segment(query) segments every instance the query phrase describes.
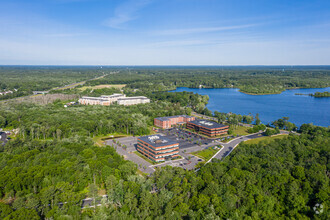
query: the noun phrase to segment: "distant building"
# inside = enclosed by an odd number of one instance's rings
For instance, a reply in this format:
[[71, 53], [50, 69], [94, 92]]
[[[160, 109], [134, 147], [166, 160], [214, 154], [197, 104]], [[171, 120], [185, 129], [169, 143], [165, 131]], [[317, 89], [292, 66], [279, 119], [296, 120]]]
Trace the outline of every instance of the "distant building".
[[105, 98], [109, 99], [110, 103], [110, 104], [114, 103], [118, 101], [118, 99], [123, 98], [127, 97], [126, 96], [125, 94], [115, 93], [112, 95], [102, 95], [101, 98]]
[[123, 98], [127, 96], [124, 94], [116, 94], [116, 93], [112, 95], [103, 95], [100, 97], [93, 97], [83, 96], [83, 97], [79, 99], [79, 103], [83, 105], [99, 105], [108, 106], [111, 104], [116, 103], [119, 98]]
[[161, 128], [166, 129], [170, 128], [174, 125], [181, 123], [188, 123], [186, 122], [195, 120], [195, 117], [186, 115], [176, 115], [178, 116], [173, 116], [163, 117], [155, 118], [154, 121], [154, 125]]
[[150, 136], [143, 136], [138, 138], [137, 149], [137, 151], [153, 161], [158, 162], [164, 161], [168, 159], [172, 159], [173, 158], [178, 157], [179, 149], [179, 143], [168, 139], [167, 138], [160, 135], [152, 135]]
[[47, 94], [50, 92], [48, 91], [33, 91], [34, 96], [35, 95], [42, 94]]
[[[14, 92], [10, 90], [8, 90], [6, 91], [0, 92], [0, 95], [4, 95], [11, 94]], [[16, 89], [15, 91], [17, 91]]]
[[134, 96], [136, 97], [131, 97], [119, 98], [117, 101], [118, 104], [121, 105], [126, 105], [124, 106], [132, 105], [141, 104], [150, 103], [150, 99], [146, 97], [142, 96]]
[[79, 103], [83, 105], [100, 105], [109, 106], [110, 104], [110, 100], [106, 98], [97, 97], [93, 97], [83, 96], [83, 97], [79, 99]]
[[195, 131], [210, 137], [218, 136], [223, 134], [227, 134], [228, 132], [229, 126], [225, 125], [210, 121], [204, 120], [193, 120], [195, 121], [191, 121], [187, 122], [187, 128]]

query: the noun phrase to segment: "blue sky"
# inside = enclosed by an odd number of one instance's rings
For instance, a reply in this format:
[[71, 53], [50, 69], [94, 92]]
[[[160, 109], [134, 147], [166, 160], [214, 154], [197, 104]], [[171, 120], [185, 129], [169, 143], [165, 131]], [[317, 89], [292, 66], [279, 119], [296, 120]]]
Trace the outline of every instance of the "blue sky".
[[330, 65], [330, 0], [324, 0], [0, 0], [0, 64], [55, 65]]

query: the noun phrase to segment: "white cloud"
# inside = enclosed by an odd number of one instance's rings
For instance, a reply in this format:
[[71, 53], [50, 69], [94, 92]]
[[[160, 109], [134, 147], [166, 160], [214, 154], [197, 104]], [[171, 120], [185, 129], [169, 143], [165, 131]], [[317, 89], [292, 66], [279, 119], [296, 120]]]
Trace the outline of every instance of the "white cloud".
[[136, 19], [139, 17], [137, 12], [152, 2], [151, 0], [129, 0], [115, 9], [114, 16], [108, 19], [103, 24], [109, 27], [118, 29], [122, 29], [124, 24], [128, 22]]
[[256, 26], [259, 24], [246, 24], [244, 25], [225, 26], [219, 27], [205, 27], [199, 28], [181, 29], [174, 29], [164, 30], [154, 31], [153, 34], [158, 35], [181, 35], [192, 34], [210, 32], [214, 32], [239, 29], [244, 29]]
[[72, 37], [85, 36], [90, 34], [87, 33], [58, 33], [54, 34], [46, 34], [43, 36], [48, 37], [57, 37], [59, 38]]

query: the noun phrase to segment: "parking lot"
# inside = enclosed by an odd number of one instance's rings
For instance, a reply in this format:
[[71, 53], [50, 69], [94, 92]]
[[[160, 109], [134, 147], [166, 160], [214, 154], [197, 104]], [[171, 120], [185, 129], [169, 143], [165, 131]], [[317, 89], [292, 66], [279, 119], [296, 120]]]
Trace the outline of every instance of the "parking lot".
[[163, 167], [169, 165], [175, 167], [180, 167], [187, 170], [193, 170], [198, 163], [203, 161], [202, 159], [197, 157], [190, 154], [192, 152], [199, 151], [208, 147], [214, 141], [193, 133], [176, 128], [161, 131], [160, 135], [166, 136], [169, 139], [175, 141], [179, 143], [179, 154], [182, 159], [166, 161], [159, 164], [153, 165], [142, 158], [135, 154], [137, 142], [137, 137], [128, 137], [120, 138], [113, 140], [107, 140], [106, 143], [108, 145], [114, 146], [117, 152], [125, 158], [125, 159], [130, 160], [138, 165], [138, 167], [141, 171], [149, 174], [154, 172], [156, 168]]
[[162, 134], [164, 135], [168, 138], [179, 143], [180, 149], [192, 148], [193, 147], [200, 146], [204, 146], [209, 144], [212, 143], [213, 140], [208, 139], [200, 135], [190, 132], [177, 128], [173, 128], [163, 131]]

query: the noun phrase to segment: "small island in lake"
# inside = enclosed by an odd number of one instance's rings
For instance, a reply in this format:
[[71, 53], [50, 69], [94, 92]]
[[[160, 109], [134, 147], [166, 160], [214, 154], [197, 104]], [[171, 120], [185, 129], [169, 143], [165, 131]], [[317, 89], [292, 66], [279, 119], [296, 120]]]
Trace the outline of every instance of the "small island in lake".
[[309, 94], [296, 93], [295, 95], [303, 95], [312, 96], [317, 98], [330, 97], [330, 92], [326, 92], [328, 91], [324, 92], [317, 92]]

